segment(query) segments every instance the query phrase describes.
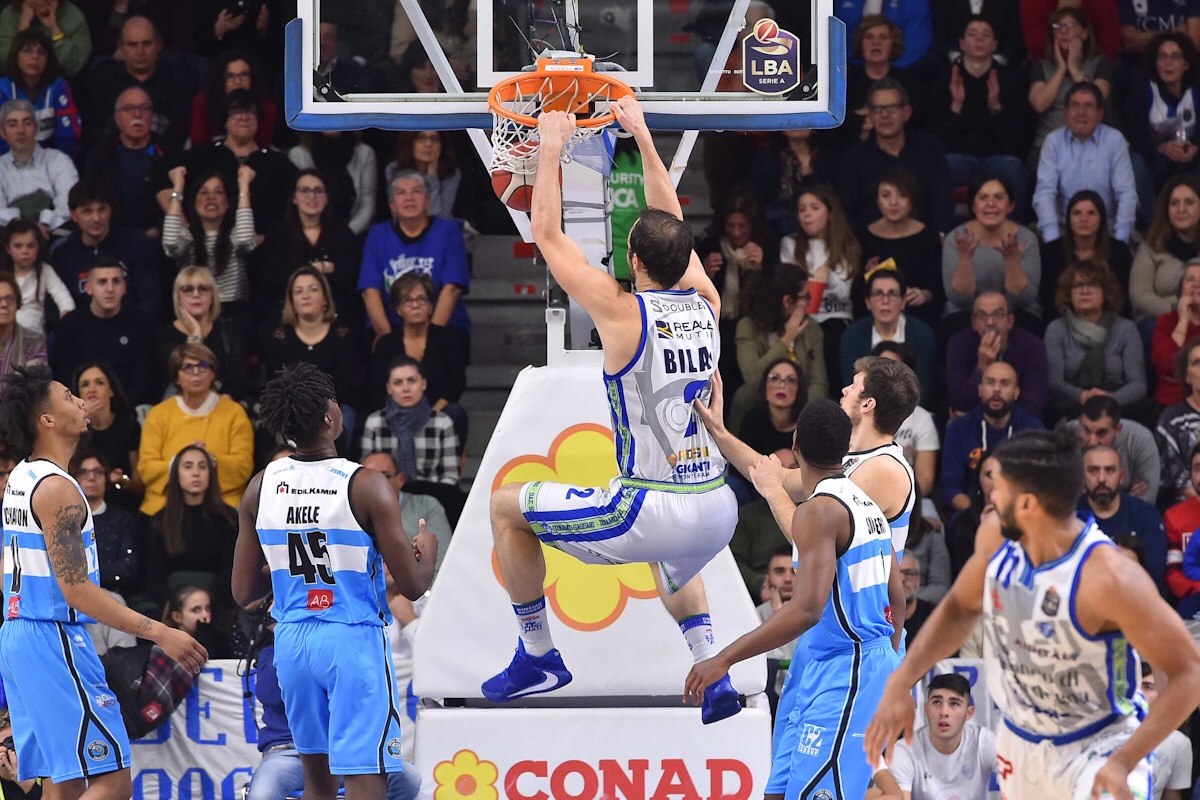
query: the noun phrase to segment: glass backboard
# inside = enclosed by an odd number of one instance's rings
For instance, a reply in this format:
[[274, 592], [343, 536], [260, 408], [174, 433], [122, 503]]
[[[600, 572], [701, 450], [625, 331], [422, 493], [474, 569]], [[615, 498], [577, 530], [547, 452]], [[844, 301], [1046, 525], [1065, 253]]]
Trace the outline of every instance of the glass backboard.
[[[356, 4], [365, 0], [299, 0], [299, 18], [289, 25], [287, 43], [286, 112], [290, 126], [300, 129], [339, 129], [373, 127], [397, 130], [491, 128], [486, 92], [499, 80], [528, 69], [548, 50], [593, 56], [598, 71], [608, 72], [635, 89], [652, 128], [664, 130], [773, 130], [837, 126], [844, 116], [845, 28], [832, 14], [832, 0], [778, 0], [773, 5], [759, 0], [397, 0], [386, 59], [354, 52], [329, 32], [353, 25]], [[356, 61], [362, 81], [348, 83], [328, 68], [334, 59]]]

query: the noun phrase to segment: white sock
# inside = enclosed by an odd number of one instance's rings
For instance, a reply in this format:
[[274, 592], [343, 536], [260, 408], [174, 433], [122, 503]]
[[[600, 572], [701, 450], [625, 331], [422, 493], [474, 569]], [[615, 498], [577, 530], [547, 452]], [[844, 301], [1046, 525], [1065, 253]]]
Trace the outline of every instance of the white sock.
[[710, 615], [706, 613], [690, 616], [678, 623], [688, 645], [695, 663], [714, 657], [719, 652], [715, 642]]
[[548, 624], [548, 616], [544, 596], [532, 602], [524, 604], [513, 604], [513, 608], [518, 620], [520, 637], [523, 643], [526, 652], [534, 656], [543, 656], [554, 648]]

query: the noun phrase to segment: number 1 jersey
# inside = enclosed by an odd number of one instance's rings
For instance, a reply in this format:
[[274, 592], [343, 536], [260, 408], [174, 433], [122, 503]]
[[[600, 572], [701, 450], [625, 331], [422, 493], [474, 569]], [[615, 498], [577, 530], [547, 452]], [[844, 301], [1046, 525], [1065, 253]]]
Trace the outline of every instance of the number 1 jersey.
[[263, 470], [256, 529], [270, 569], [274, 599], [273, 618], [282, 623], [316, 621], [383, 626], [391, 623], [391, 616], [386, 600], [382, 558], [372, 535], [365, 531], [355, 515], [350, 499], [350, 485], [360, 466], [340, 457], [309, 461], [293, 457], [274, 461]]

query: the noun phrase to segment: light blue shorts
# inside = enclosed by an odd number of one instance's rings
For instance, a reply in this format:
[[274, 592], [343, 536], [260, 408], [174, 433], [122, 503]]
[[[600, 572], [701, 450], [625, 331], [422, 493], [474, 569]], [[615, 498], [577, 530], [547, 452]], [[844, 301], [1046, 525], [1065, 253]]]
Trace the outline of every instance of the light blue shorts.
[[18, 760], [18, 778], [24, 780], [49, 776], [55, 783], [109, 773], [130, 767], [130, 746], [116, 695], [107, 685], [106, 676], [86, 627], [82, 624], [17, 618], [8, 620], [0, 628], [0, 671], [6, 688]]
[[340, 775], [402, 772], [400, 715], [389, 641], [384, 627], [313, 621], [277, 624], [275, 634], [275, 661], [281, 692], [297, 752], [305, 754], [328, 754], [331, 773]]

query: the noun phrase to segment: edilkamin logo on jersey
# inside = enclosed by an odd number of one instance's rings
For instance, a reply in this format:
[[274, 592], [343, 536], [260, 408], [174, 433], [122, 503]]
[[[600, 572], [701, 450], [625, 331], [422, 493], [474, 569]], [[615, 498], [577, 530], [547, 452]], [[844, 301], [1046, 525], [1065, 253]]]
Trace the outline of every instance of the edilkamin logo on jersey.
[[276, 493], [279, 494], [288, 494], [290, 486], [286, 483], [280, 483], [277, 488]]
[[805, 755], [816, 756], [820, 755], [820, 749], [823, 742], [824, 727], [806, 723], [802, 732], [797, 751]]

